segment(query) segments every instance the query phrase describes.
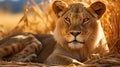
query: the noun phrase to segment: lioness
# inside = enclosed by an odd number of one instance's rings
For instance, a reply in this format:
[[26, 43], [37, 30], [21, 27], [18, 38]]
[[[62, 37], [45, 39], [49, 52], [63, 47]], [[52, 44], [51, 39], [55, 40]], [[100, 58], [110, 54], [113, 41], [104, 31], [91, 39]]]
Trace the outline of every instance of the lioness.
[[[39, 58], [36, 58], [40, 60], [39, 62], [44, 62], [49, 65], [53, 65], [60, 64], [65, 65], [75, 62], [72, 60], [80, 61], [84, 61], [85, 59], [93, 54], [100, 53], [98, 54], [103, 55], [109, 51], [104, 34], [103, 30], [102, 29], [100, 21], [99, 23], [98, 21], [105, 11], [106, 9], [105, 5], [101, 2], [96, 2], [92, 4], [89, 6], [83, 3], [74, 3], [68, 4], [62, 1], [58, 0], [53, 2], [53, 9], [55, 13], [58, 18], [56, 25], [55, 31], [53, 36], [48, 34], [41, 34], [37, 35], [31, 34], [19, 34], [12, 36], [6, 38], [0, 41], [0, 50], [0, 59], [1, 59], [7, 56], [12, 56], [12, 60], [19, 61], [26, 61], [32, 55], [34, 56], [34, 54], [39, 55]], [[55, 45], [55, 50], [54, 48]], [[54, 35], [54, 39], [53, 37]], [[57, 44], [56, 42], [57, 40]], [[9, 46], [6, 46], [7, 45]]]
[[[86, 58], [94, 53], [100, 53], [101, 56], [109, 51], [108, 48], [104, 34], [103, 29], [102, 31], [101, 23], [97, 21], [101, 18], [106, 9], [105, 4], [101, 3], [103, 2], [99, 2], [99, 1], [94, 3], [89, 6], [83, 3], [74, 3], [68, 4], [62, 1], [58, 0], [53, 3], [53, 9], [55, 13], [58, 18], [56, 25], [56, 27], [54, 33], [54, 37], [57, 42], [56, 47], [52, 54], [47, 58], [46, 63], [50, 65], [60, 64], [64, 65], [72, 63], [74, 59], [78, 61], [82, 61], [86, 59]], [[97, 49], [101, 49], [99, 50], [97, 52]]]

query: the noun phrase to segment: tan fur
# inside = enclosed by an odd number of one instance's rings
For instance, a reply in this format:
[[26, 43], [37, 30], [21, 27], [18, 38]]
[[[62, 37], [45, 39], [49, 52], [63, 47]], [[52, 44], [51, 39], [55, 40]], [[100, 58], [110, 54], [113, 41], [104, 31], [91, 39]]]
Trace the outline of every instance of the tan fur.
[[[54, 33], [54, 37], [57, 42], [57, 46], [53, 53], [50, 55], [46, 61], [46, 63], [51, 65], [62, 64], [69, 64], [73, 62], [72, 58], [78, 61], [82, 61], [86, 59], [88, 57], [94, 53], [100, 53], [102, 55], [107, 52], [108, 52], [108, 49], [106, 41], [103, 30], [102, 29], [100, 21], [99, 23], [98, 21], [101, 16], [102, 16], [106, 9], [104, 4], [100, 2], [96, 2], [92, 4], [88, 7], [87, 7], [82, 3], [76, 3], [68, 4], [62, 1], [58, 0], [53, 3], [53, 9], [55, 13], [58, 18], [57, 22], [56, 23], [56, 27]], [[96, 49], [102, 49], [101, 51], [97, 51]]]
[[52, 35], [48, 34], [39, 34], [23, 33], [19, 33], [21, 34], [17, 34], [9, 36], [0, 41], [0, 60], [4, 59], [3, 60], [19, 61], [25, 62], [28, 61], [39, 62], [43, 63], [46, 59], [51, 53], [53, 50], [56, 43], [56, 42], [53, 37]]
[[[42, 45], [32, 34], [28, 34], [26, 35], [19, 35], [11, 37], [11, 38], [1, 45], [0, 46], [0, 58], [7, 56], [13, 55], [17, 53], [18, 54], [13, 57], [15, 57], [18, 59], [22, 58], [24, 58], [18, 55], [22, 54], [20, 55], [24, 56], [24, 54], [26, 58], [29, 54], [36, 53], [37, 54], [40, 50], [41, 48], [42, 50]], [[17, 56], [18, 56], [20, 57], [16, 57]], [[13, 60], [15, 60], [14, 58]]]
[[[41, 42], [36, 39], [33, 35], [27, 35], [29, 36], [26, 36], [30, 38], [31, 36], [32, 40], [26, 41], [29, 43], [25, 43], [25, 42], [23, 43], [27, 45], [22, 49], [24, 50], [22, 50], [16, 54], [12, 56], [11, 60], [20, 61], [30, 61], [30, 59], [25, 59], [28, 57], [33, 55], [34, 56], [35, 54], [37, 58], [37, 54], [38, 56], [42, 48], [42, 46]], [[16, 44], [16, 46], [17, 46], [17, 45]]]

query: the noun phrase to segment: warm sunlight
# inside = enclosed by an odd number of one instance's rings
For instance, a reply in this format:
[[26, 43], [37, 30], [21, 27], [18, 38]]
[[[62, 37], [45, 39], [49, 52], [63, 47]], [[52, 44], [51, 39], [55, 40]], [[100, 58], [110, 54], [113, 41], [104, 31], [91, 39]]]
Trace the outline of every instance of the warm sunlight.
[[[19, 67], [23, 66], [44, 67], [52, 67], [52, 63], [53, 61], [53, 65], [61, 67], [120, 67], [120, 0], [0, 0], [0, 67], [6, 67], [4, 66], [10, 67], [14, 67], [12, 66]], [[82, 6], [85, 2], [86, 3], [90, 6], [88, 7]], [[70, 6], [70, 4], [76, 5], [74, 6]], [[75, 4], [79, 4], [79, 6], [77, 5]], [[77, 2], [82, 2], [82, 4], [81, 3]]]

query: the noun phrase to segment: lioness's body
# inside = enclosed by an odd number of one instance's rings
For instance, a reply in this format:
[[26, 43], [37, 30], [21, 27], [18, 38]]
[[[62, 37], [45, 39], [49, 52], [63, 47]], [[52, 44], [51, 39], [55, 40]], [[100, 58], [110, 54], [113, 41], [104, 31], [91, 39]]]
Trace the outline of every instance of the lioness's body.
[[[15, 34], [7, 37], [1, 40], [0, 41], [0, 59], [6, 58], [5, 60], [19, 61], [33, 61], [43, 63], [46, 59], [52, 52], [54, 49], [56, 42], [54, 38], [53, 39], [53, 35], [49, 34], [37, 34], [25, 33], [21, 33], [19, 34]], [[36, 58], [31, 59], [27, 57], [32, 54], [36, 54], [37, 56], [37, 58]], [[35, 42], [39, 43], [35, 45], [29, 46], [32, 42], [33, 43]], [[36, 51], [31, 53], [31, 51], [35, 51], [33, 50], [38, 50]], [[29, 59], [25, 60], [25, 58], [27, 58]], [[25, 49], [27, 50], [24, 50]]]

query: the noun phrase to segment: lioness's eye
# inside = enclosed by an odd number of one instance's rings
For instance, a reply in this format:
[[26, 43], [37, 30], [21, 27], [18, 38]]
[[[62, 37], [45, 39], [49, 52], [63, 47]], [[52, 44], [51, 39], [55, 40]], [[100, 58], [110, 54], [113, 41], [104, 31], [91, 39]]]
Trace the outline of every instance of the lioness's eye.
[[70, 24], [70, 20], [67, 16], [65, 19], [66, 24], [67, 23]]
[[84, 20], [83, 18], [83, 22], [88, 22], [89, 20], [89, 18], [85, 18]]
[[89, 20], [89, 18], [85, 18], [84, 20], [83, 18], [83, 25], [87, 23]]

